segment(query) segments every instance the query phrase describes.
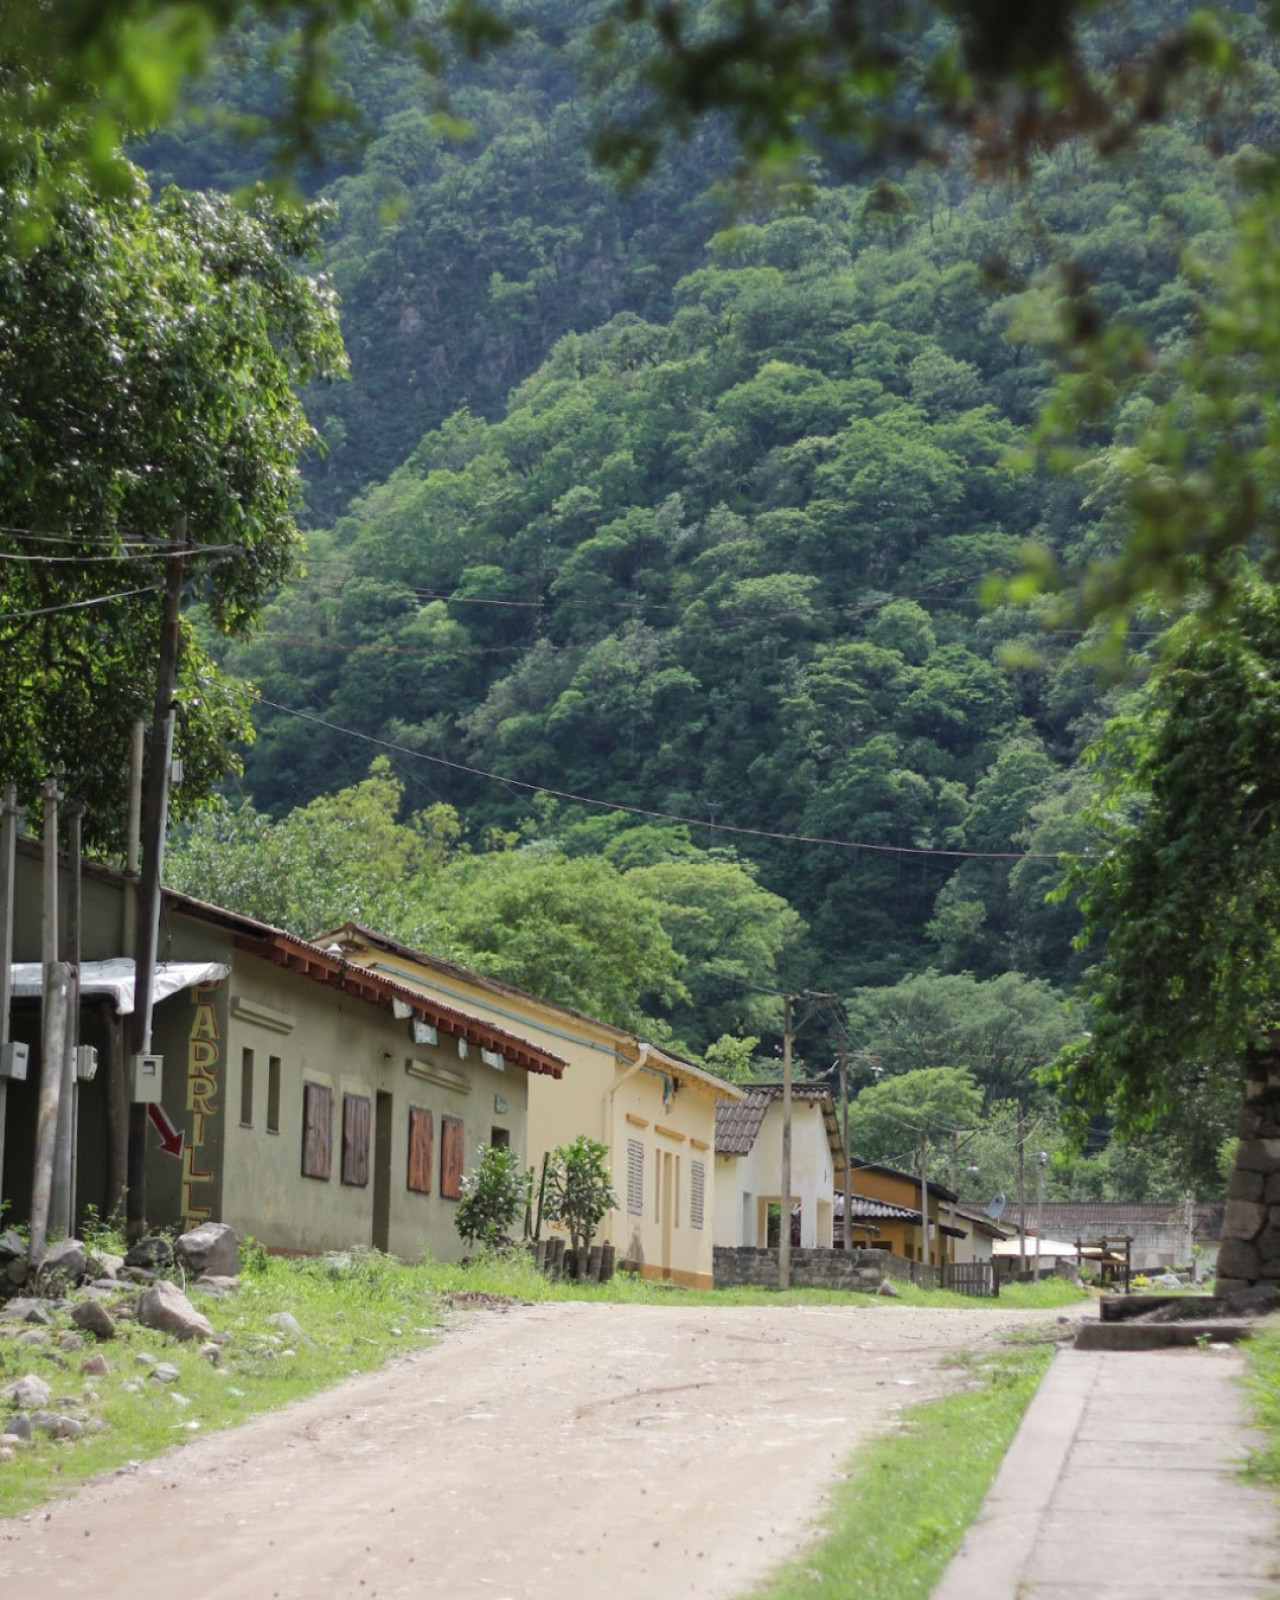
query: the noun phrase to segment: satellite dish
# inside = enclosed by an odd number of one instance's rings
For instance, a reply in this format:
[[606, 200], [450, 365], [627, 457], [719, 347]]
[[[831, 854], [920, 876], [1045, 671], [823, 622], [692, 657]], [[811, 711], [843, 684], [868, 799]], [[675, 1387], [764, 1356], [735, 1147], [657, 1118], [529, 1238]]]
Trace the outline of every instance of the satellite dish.
[[1006, 1196], [1002, 1193], [997, 1195], [989, 1202], [985, 1208], [984, 1214], [992, 1221], [999, 1221], [1005, 1211], [1007, 1204]]

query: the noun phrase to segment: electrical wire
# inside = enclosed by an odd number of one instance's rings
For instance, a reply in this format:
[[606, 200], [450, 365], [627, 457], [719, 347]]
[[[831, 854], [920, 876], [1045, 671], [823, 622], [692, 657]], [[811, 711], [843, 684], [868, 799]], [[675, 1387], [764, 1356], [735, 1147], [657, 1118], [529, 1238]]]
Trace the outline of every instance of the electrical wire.
[[141, 595], [160, 592], [161, 585], [150, 585], [105, 595], [95, 596], [75, 601], [63, 603], [41, 608], [4, 614], [0, 614], [0, 622], [7, 622], [30, 619], [109, 603], [113, 601]]
[[[423, 761], [468, 775], [572, 803], [699, 828], [706, 826], [706, 819], [600, 799], [521, 780], [431, 754], [327, 721], [318, 715], [281, 704], [255, 692], [257, 702], [276, 711], [412, 759]], [[1020, 860], [1033, 859], [1057, 861], [1061, 852], [998, 852], [898, 846], [803, 835], [716, 822], [715, 831], [737, 836], [830, 847], [858, 852], [923, 858]]]

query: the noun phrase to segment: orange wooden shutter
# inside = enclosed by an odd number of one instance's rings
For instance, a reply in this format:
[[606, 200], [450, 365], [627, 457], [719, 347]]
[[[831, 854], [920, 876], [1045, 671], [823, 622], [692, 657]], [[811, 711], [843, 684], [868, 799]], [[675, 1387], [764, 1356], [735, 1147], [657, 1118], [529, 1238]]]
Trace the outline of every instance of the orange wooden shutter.
[[409, 1113], [408, 1162], [407, 1185], [409, 1190], [425, 1194], [432, 1193], [433, 1147], [433, 1116], [430, 1110], [410, 1106]]
[[464, 1123], [461, 1119], [444, 1115], [441, 1120], [441, 1170], [440, 1193], [443, 1198], [456, 1199], [461, 1198], [461, 1185], [465, 1162], [464, 1145]]

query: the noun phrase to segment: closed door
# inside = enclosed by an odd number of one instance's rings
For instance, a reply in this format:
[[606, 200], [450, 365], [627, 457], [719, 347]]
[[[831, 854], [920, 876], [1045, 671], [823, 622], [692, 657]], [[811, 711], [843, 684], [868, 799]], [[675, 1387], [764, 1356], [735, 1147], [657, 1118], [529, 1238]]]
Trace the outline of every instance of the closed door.
[[392, 1144], [393, 1094], [379, 1091], [376, 1095], [374, 1145], [372, 1243], [374, 1248], [386, 1253], [390, 1251], [391, 1148]]

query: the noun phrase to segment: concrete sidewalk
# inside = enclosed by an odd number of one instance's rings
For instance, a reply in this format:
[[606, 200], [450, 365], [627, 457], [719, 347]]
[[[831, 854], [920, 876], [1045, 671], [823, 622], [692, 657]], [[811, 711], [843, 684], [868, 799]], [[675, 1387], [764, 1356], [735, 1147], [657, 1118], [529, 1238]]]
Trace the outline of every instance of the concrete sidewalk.
[[1141, 1353], [1064, 1350], [1059, 1353], [1028, 1411], [975, 1522], [932, 1596], [932, 1600], [1272, 1600], [1280, 1594], [1276, 1498], [1241, 1480], [1235, 1471], [1252, 1443], [1239, 1382], [1245, 1359], [1234, 1346], [1220, 1349], [1174, 1349]]

